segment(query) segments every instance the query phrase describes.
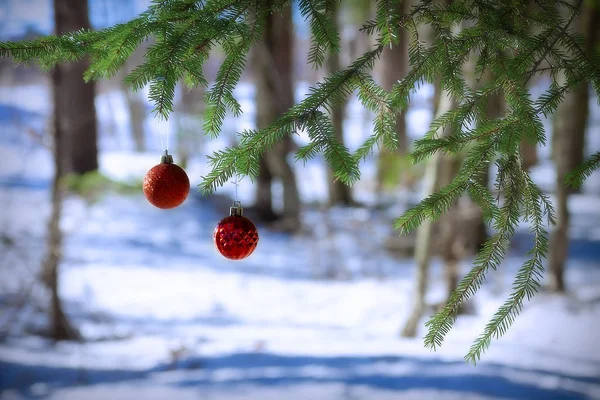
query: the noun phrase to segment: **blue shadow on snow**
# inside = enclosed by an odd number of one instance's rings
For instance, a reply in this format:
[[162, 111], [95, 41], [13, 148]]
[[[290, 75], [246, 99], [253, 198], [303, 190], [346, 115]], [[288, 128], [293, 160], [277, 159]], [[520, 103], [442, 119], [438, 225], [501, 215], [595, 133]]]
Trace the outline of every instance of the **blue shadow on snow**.
[[[544, 378], [552, 377], [558, 380], [566, 379], [583, 384], [600, 386], [600, 378], [574, 376], [542, 370], [532, 370], [488, 363], [483, 363], [465, 373], [460, 371], [452, 372], [453, 367], [465, 367], [465, 362], [392, 356], [350, 357], [286, 356], [261, 353], [239, 353], [224, 356], [203, 358], [193, 357], [181, 361], [176, 367], [181, 370], [198, 370], [206, 373], [187, 377], [182, 373], [181, 378], [168, 384], [183, 387], [225, 387], [229, 389], [239, 385], [253, 385], [274, 387], [308, 383], [313, 384], [341, 383], [349, 386], [360, 385], [382, 390], [399, 391], [424, 389], [445, 390], [514, 399], [561, 400], [582, 400], [588, 398], [585, 394], [562, 388], [551, 389], [539, 386], [531, 381], [516, 381], [508, 378], [506, 374], [532, 373]], [[31, 396], [29, 390], [33, 383], [45, 383], [52, 389], [75, 386], [112, 383], [147, 379], [153, 374], [175, 369], [173, 365], [160, 364], [150, 369], [141, 371], [123, 370], [105, 370], [42, 366], [0, 361], [0, 390], [13, 389], [26, 396]], [[377, 364], [387, 364], [391, 367], [408, 363], [410, 373], [387, 374], [383, 373], [359, 373], [355, 368]], [[283, 370], [280, 377], [245, 376], [244, 371], [277, 366]], [[241, 370], [240, 377], [217, 382], [211, 379], [211, 372], [233, 368]], [[336, 372], [330, 376], [308, 376], [299, 369], [308, 366], [328, 368]]]

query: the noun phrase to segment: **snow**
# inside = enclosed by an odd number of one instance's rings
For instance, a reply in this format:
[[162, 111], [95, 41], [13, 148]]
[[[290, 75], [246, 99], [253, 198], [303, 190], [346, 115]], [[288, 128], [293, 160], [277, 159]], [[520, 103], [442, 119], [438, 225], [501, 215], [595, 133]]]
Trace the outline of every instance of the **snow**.
[[[461, 357], [507, 294], [508, 287], [495, 294], [493, 280], [476, 297], [476, 315], [460, 317], [441, 349], [434, 353], [424, 349], [421, 339], [398, 339], [398, 330], [409, 309], [412, 289], [412, 266], [409, 260], [399, 262], [379, 253], [378, 262], [388, 266], [385, 279], [359, 275], [343, 281], [314, 279], [309, 254], [319, 249], [310, 236], [284, 237], [261, 228], [261, 242], [252, 258], [238, 263], [223, 260], [212, 246], [210, 232], [220, 213], [201, 201], [189, 201], [180, 209], [165, 213], [148, 206], [141, 197], [108, 196], [90, 205], [73, 197], [68, 200], [63, 226], [68, 235], [60, 288], [74, 321], [88, 340], [84, 343], [61, 343], [54, 345], [34, 336], [12, 337], [0, 347], [0, 369], [6, 372], [0, 382], [7, 390], [0, 399], [29, 398], [39, 393], [50, 399], [106, 398], [126, 399], [147, 394], [147, 398], [193, 397], [224, 399], [246, 398], [255, 399], [288, 397], [292, 399], [398, 398], [479, 399], [484, 398], [591, 399], [600, 397], [600, 353], [597, 349], [600, 279], [598, 265], [574, 260], [569, 265], [568, 283], [572, 294], [561, 297], [540, 293], [528, 305], [504, 338], [494, 342], [477, 368], [464, 363]], [[29, 222], [19, 216], [39, 200], [27, 188], [2, 193], [14, 198], [10, 223], [18, 232]], [[443, 288], [436, 278], [429, 299], [434, 302], [443, 298]], [[512, 256], [504, 267], [508, 281], [521, 260]], [[357, 212], [346, 215], [350, 225], [366, 216]], [[356, 238], [348, 246], [363, 247]], [[336, 227], [343, 231], [344, 221], [337, 220]], [[435, 266], [432, 272], [434, 278], [442, 272]]]

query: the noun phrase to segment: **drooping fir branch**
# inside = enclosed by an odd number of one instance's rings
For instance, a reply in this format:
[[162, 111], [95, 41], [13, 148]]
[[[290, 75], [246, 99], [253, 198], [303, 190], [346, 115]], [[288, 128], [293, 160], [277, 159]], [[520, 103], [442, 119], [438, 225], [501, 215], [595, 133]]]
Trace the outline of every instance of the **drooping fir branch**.
[[[433, 348], [440, 346], [455, 320], [458, 307], [477, 292], [489, 270], [499, 268], [518, 220], [529, 220], [534, 238], [532, 250], [516, 277], [511, 295], [470, 349], [466, 359], [475, 363], [494, 337], [502, 335], [537, 288], [548, 243], [541, 217], [553, 223], [552, 206], [519, 165], [518, 145], [523, 138], [533, 144], [545, 143], [547, 137], [540, 119], [555, 112], [567, 92], [578, 85], [590, 83], [600, 96], [600, 54], [587, 46], [581, 36], [573, 32], [570, 25], [581, 12], [582, 0], [538, 0], [531, 2], [486, 0], [420, 1], [403, 15], [397, 1], [377, 0], [375, 20], [365, 22], [361, 31], [375, 37], [376, 47], [313, 86], [307, 97], [266, 128], [239, 132], [239, 145], [213, 153], [208, 159], [211, 170], [201, 185], [203, 192], [212, 192], [236, 174], [257, 176], [260, 155], [284, 137], [305, 130], [311, 141], [297, 152], [296, 159], [304, 161], [322, 152], [337, 178], [350, 185], [359, 178], [359, 163], [378, 145], [394, 151], [398, 144], [394, 130], [396, 114], [407, 109], [411, 96], [422, 84], [439, 81], [443, 90], [456, 101], [457, 107], [436, 118], [422, 139], [416, 141], [412, 157], [414, 162], [425, 161], [436, 152], [465, 153], [464, 162], [453, 182], [427, 198], [396, 221], [395, 227], [402, 232], [413, 230], [426, 219], [438, 219], [455, 199], [466, 194], [477, 204], [495, 231], [477, 256], [473, 266], [454, 291], [445, 307], [429, 320], [425, 344]], [[256, 0], [154, 0], [147, 11], [128, 22], [98, 31], [80, 31], [26, 41], [0, 43], [0, 57], [12, 57], [15, 62], [38, 63], [45, 71], [59, 63], [79, 60], [87, 55], [91, 61], [85, 79], [111, 78], [142, 43], [152, 39], [141, 64], [132, 69], [125, 79], [134, 91], [147, 86], [158, 117], [167, 118], [172, 111], [176, 84], [181, 78], [188, 87], [208, 86], [204, 131], [211, 136], [218, 136], [227, 113], [242, 112], [233, 92], [245, 67], [247, 54], [262, 36], [267, 15], [294, 3], [290, 0], [267, 2]], [[295, 0], [301, 14], [310, 26], [311, 44], [307, 61], [319, 69], [328, 52], [339, 52], [340, 36], [333, 19], [336, 0]], [[328, 113], [355, 92], [362, 105], [374, 114], [373, 132], [353, 155], [336, 140]], [[387, 93], [371, 77], [371, 68], [385, 46], [396, 44], [401, 34], [410, 34], [409, 55], [411, 71]], [[565, 178], [569, 184], [579, 186], [600, 164], [599, 152]], [[509, 111], [502, 118], [489, 119], [486, 114], [486, 102], [499, 92], [505, 96]], [[218, 46], [225, 55], [214, 82], [209, 83], [203, 74], [203, 66]], [[539, 98], [533, 99], [526, 85], [535, 76], [548, 72], [553, 83]], [[477, 88], [471, 87], [463, 71], [469, 57], [476, 57], [474, 72], [478, 81], [486, 72], [494, 78]], [[493, 160], [497, 160], [496, 197], [480, 180], [480, 174]], [[420, 26], [429, 25], [434, 36], [428, 43], [419, 36]], [[440, 138], [439, 131], [451, 132]]]
[[487, 240], [478, 254], [471, 269], [461, 280], [451, 295], [446, 305], [433, 317], [426, 324], [428, 331], [425, 337], [425, 345], [434, 349], [441, 346], [445, 336], [450, 330], [457, 316], [458, 310], [461, 305], [478, 291], [485, 279], [486, 274], [489, 269], [498, 269], [510, 244], [510, 239], [514, 233], [519, 220], [522, 199], [518, 190], [521, 178], [516, 155], [505, 157], [496, 162], [501, 173], [497, 178], [497, 189], [505, 193], [505, 202], [493, 220], [496, 232]]
[[543, 277], [544, 269], [543, 263], [548, 251], [548, 234], [544, 224], [544, 215], [553, 220], [554, 209], [547, 198], [533, 181], [523, 167], [520, 158], [516, 157], [519, 161], [516, 169], [511, 170], [510, 174], [521, 175], [512, 177], [520, 180], [520, 187], [524, 187], [523, 203], [525, 207], [525, 217], [529, 222], [531, 226], [530, 230], [534, 237], [534, 245], [527, 254], [529, 258], [518, 271], [513, 284], [513, 291], [509, 297], [494, 315], [486, 326], [484, 331], [473, 343], [465, 359], [475, 364], [481, 358], [481, 354], [490, 346], [492, 338], [498, 338], [504, 335], [522, 309], [524, 299], [530, 300], [540, 288], [540, 281]]
[[575, 188], [579, 188], [583, 183], [587, 177], [591, 176], [592, 173], [600, 167], [600, 152], [597, 152], [590, 157], [574, 170], [569, 173], [565, 178], [565, 183]]
[[[314, 125], [321, 119], [315, 117], [319, 111], [330, 111], [337, 106], [342, 105], [355, 89], [362, 85], [370, 85], [374, 97], [378, 96], [379, 89], [375, 83], [371, 81], [365, 84], [365, 72], [370, 71], [375, 60], [384, 48], [379, 44], [376, 48], [364, 54], [346, 69], [335, 72], [321, 82], [310, 89], [309, 94], [304, 100], [294, 106], [280, 118], [263, 129], [250, 130], [240, 133], [238, 146], [214, 153], [208, 160], [212, 170], [203, 180], [200, 186], [203, 192], [208, 193], [212, 192], [232, 178], [236, 174], [246, 175], [252, 178], [258, 176], [259, 155], [270, 149], [285, 136], [303, 129], [311, 130], [322, 129]], [[347, 155], [343, 160], [335, 157], [326, 157], [335, 176], [346, 184], [351, 184], [359, 178], [358, 159], [346, 151], [342, 153]], [[316, 150], [322, 143], [313, 142], [312, 146], [302, 150], [297, 158], [305, 159], [314, 155]], [[326, 135], [334, 137], [333, 125], [328, 124], [324, 127], [330, 131]], [[337, 152], [335, 148], [323, 147], [323, 153], [332, 152]], [[374, 105], [372, 101], [364, 97], [363, 102]], [[336, 142], [331, 140], [330, 145], [337, 147]], [[384, 97], [381, 104], [388, 105]]]
[[[443, 87], [460, 100], [460, 105], [434, 121], [428, 134], [417, 142], [413, 157], [417, 160], [427, 158], [437, 151], [458, 152], [476, 142], [493, 140], [494, 151], [506, 158], [499, 165], [497, 190], [505, 196], [504, 204], [498, 213], [492, 196], [475, 181], [461, 180], [461, 174], [450, 184], [405, 213], [395, 224], [400, 231], [415, 229], [425, 218], [435, 219], [445, 212], [456, 195], [465, 191], [483, 209], [485, 217], [492, 220], [496, 233], [491, 236], [479, 253], [471, 270], [462, 280], [449, 299], [445, 307], [427, 322], [428, 332], [425, 338], [425, 345], [434, 348], [440, 346], [451, 328], [461, 304], [476, 293], [490, 268], [496, 269], [502, 261], [523, 209], [531, 224], [534, 235], [534, 244], [530, 253], [531, 257], [522, 267], [517, 276], [513, 290], [507, 301], [491, 320], [483, 334], [476, 340], [465, 359], [476, 363], [493, 338], [503, 335], [523, 306], [523, 298], [530, 298], [537, 289], [543, 268], [542, 261], [547, 251], [547, 236], [542, 223], [541, 204], [549, 204], [517, 162], [518, 144], [523, 136], [532, 144], [544, 144], [546, 136], [539, 115], [549, 115], [555, 111], [567, 91], [584, 81], [583, 70], [593, 82], [598, 80], [598, 75], [591, 56], [582, 57], [581, 44], [571, 49], [569, 54], [554, 48], [559, 43], [572, 43], [576, 36], [568, 32], [569, 26], [580, 10], [580, 3], [573, 8], [568, 20], [549, 27], [545, 37], [530, 38], [522, 35], [512, 35], [512, 42], [501, 41], [489, 42], [489, 38], [501, 37], [507, 29], [501, 23], [497, 27], [500, 34], [494, 32], [493, 23], [477, 36], [478, 24], [468, 30], [468, 39], [473, 41], [471, 47], [486, 55], [487, 65], [479, 64], [481, 70], [490, 69], [497, 78], [477, 93], [466, 90], [455, 80], [457, 71], [447, 68], [456, 60], [462, 66], [460, 48], [453, 49], [457, 41], [465, 37], [464, 31], [453, 38], [448, 36], [449, 27], [442, 24], [443, 19], [427, 13], [427, 17], [433, 23], [435, 35], [443, 38], [444, 50], [436, 52], [435, 46], [415, 46], [411, 57], [416, 68], [412, 73], [420, 79], [426, 79], [430, 75], [449, 78]], [[526, 87], [528, 81], [537, 73], [543, 60], [563, 66], [568, 80], [563, 86], [555, 82], [537, 101], [533, 101]], [[484, 100], [498, 89], [503, 93], [511, 111], [507, 117], [489, 121], [485, 116]], [[454, 129], [454, 134], [438, 139], [435, 134], [443, 127]], [[436, 66], [433, 59], [447, 60], [445, 71], [435, 72]], [[401, 82], [394, 93], [406, 97], [410, 84], [403, 87]], [[546, 207], [548, 222], [554, 223], [552, 207]], [[466, 126], [475, 121], [480, 122], [474, 130]], [[469, 154], [481, 152], [476, 147], [470, 149]], [[488, 7], [492, 5], [485, 2], [473, 2]], [[507, 51], [513, 51], [514, 57], [505, 56]], [[428, 67], [435, 71], [427, 72]]]
[[395, 133], [395, 114], [388, 94], [385, 90], [375, 83], [373, 79], [366, 74], [362, 74], [356, 77], [357, 94], [358, 98], [365, 108], [369, 110], [375, 114], [373, 125], [373, 134], [355, 151], [354, 158], [359, 161], [371, 153], [374, 146], [382, 143], [385, 149], [392, 151], [398, 148], [398, 137]]
[[335, 53], [339, 52], [340, 46], [340, 38], [336, 28], [335, 20], [333, 20], [336, 0], [299, 0], [298, 4], [300, 12], [304, 19], [308, 20], [311, 32], [311, 45], [308, 54], [308, 62], [318, 69], [323, 65], [326, 55], [328, 51]]
[[[236, 116], [241, 115], [241, 107], [233, 95], [233, 91], [239, 80], [245, 67], [246, 56], [252, 45], [260, 39], [263, 30], [266, 17], [265, 10], [261, 9], [259, 5], [255, 4], [253, 15], [250, 26], [242, 25], [238, 26], [238, 31], [235, 36], [229, 38], [222, 44], [226, 57], [218, 72], [213, 88], [206, 93], [205, 97], [207, 105], [204, 115], [204, 131], [214, 137], [218, 136], [228, 108]], [[246, 12], [247, 6], [238, 12], [231, 20], [237, 20], [242, 13]]]

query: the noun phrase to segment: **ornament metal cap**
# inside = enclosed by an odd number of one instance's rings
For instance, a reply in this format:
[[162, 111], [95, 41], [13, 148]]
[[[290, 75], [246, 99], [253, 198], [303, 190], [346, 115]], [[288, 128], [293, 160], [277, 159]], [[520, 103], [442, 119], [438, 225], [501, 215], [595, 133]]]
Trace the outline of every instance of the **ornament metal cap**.
[[168, 154], [168, 150], [165, 150], [164, 153], [165, 154], [161, 156], [161, 164], [173, 164], [173, 159], [172, 155]]
[[241, 206], [241, 202], [239, 201], [234, 201], [232, 207], [230, 207], [230, 216], [243, 216], [243, 209]]

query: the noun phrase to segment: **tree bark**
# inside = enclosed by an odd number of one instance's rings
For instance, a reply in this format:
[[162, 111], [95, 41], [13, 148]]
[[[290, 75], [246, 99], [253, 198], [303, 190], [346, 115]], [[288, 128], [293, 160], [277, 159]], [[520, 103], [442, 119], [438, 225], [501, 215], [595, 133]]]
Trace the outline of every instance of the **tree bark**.
[[[62, 236], [60, 225], [63, 192], [61, 179], [70, 172], [79, 174], [92, 171], [97, 169], [96, 118], [94, 103], [94, 85], [84, 83], [82, 75], [87, 65], [86, 62], [57, 65], [52, 74], [54, 110], [53, 127], [54, 142], [53, 146], [54, 174], [51, 197], [52, 207], [48, 226], [46, 254], [42, 265], [41, 278], [50, 291], [50, 319], [49, 336], [56, 340], [72, 340], [80, 338], [79, 334], [71, 325], [64, 311], [59, 292], [59, 269], [61, 258]], [[87, 14], [87, 2], [77, 2], [76, 6], [67, 0], [54, 0], [56, 33], [60, 34], [90, 26]]]
[[[486, 115], [489, 119], [502, 118], [505, 114], [506, 107], [504, 95], [501, 93], [496, 93], [490, 96], [486, 105]], [[481, 215], [476, 224], [475, 228], [476, 232], [475, 251], [479, 251], [488, 238], [488, 231], [487, 226]], [[480, 176], [481, 182], [485, 187], [489, 187], [490, 174], [489, 171], [489, 166], [488, 165]], [[484, 74], [480, 82], [482, 86], [492, 79], [492, 72], [488, 70]]]
[[570, 218], [568, 207], [569, 188], [564, 185], [564, 178], [580, 161], [583, 148], [583, 139], [587, 124], [589, 92], [588, 85], [584, 84], [574, 89], [566, 95], [555, 116], [553, 132], [555, 136], [553, 143], [556, 147], [554, 152], [555, 158], [556, 178], [555, 182], [556, 210], [557, 223], [551, 236], [549, 250], [549, 268], [550, 290], [557, 292], [565, 292], [564, 277], [564, 270], [568, 252], [569, 241], [568, 230]]
[[[353, 204], [351, 187], [342, 183], [341, 181], [334, 179], [333, 174], [330, 168], [328, 168], [329, 196], [329, 201], [331, 205], [341, 204], [339, 205], [349, 206]], [[333, 108], [331, 115], [336, 137], [341, 144], [344, 144], [343, 122], [345, 113], [346, 104]], [[340, 69], [340, 53], [331, 53], [328, 57], [326, 64], [327, 69], [330, 74]], [[336, 25], [339, 12], [339, 6], [336, 4], [335, 16], [336, 20]]]
[[190, 156], [201, 148], [203, 135], [198, 135], [198, 125], [202, 119], [205, 109], [204, 97], [205, 91], [205, 87], [201, 85], [192, 89], [188, 89], [182, 82], [182, 90], [181, 97], [177, 106], [178, 111], [176, 120], [177, 128], [177, 147], [178, 163], [183, 169], [187, 164]]
[[[568, 92], [554, 116], [553, 127], [553, 153], [556, 171], [555, 189], [556, 201], [556, 225], [550, 239], [548, 263], [549, 267], [549, 287], [552, 292], [565, 292], [564, 274], [565, 266], [568, 255], [569, 238], [568, 233], [570, 214], [568, 208], [568, 197], [572, 190], [564, 185], [564, 176], [583, 161], [584, 155], [584, 144], [588, 118], [589, 96], [589, 84], [583, 84]], [[589, 52], [591, 52], [598, 40], [597, 26], [600, 21], [600, 10], [585, 2], [583, 13], [575, 21], [575, 29], [586, 37]]]
[[[385, 90], [390, 91], [395, 83], [404, 78], [409, 70], [408, 54], [409, 40], [409, 34], [403, 31], [398, 38], [398, 44], [385, 48], [381, 57], [381, 85]], [[398, 152], [401, 154], [408, 154], [408, 145], [406, 121], [406, 113], [402, 112], [397, 115], [396, 120], [396, 131], [399, 144]], [[411, 1], [402, 1], [399, 7], [402, 14], [408, 13], [411, 5]]]
[[141, 152], [146, 150], [145, 129], [144, 120], [145, 122], [146, 112], [144, 100], [142, 99], [138, 93], [132, 92], [129, 88], [125, 87], [123, 89], [125, 94], [127, 107], [129, 112], [131, 132], [135, 148], [136, 151]]
[[[83, 82], [83, 74], [90, 63], [86, 60], [82, 60], [74, 63], [60, 64], [54, 69], [52, 76], [54, 91], [54, 109], [55, 126], [63, 133], [59, 145], [63, 147], [61, 151], [63, 155], [61, 159], [62, 169], [65, 174], [75, 173], [80, 174], [97, 170], [98, 164], [96, 113], [94, 102], [95, 94], [95, 84]], [[56, 33], [60, 35], [72, 31], [91, 28], [88, 16], [87, 1], [54, 0], [55, 28]]]
[[[409, 34], [403, 31], [398, 38], [398, 44], [385, 48], [381, 57], [381, 85], [385, 90], [390, 91], [395, 83], [404, 78], [409, 70], [408, 54], [409, 40]], [[391, 153], [383, 149], [380, 150], [377, 167], [377, 185], [378, 191], [382, 191], [384, 183], [386, 171], [391, 165], [395, 165], [392, 160], [400, 156], [404, 156], [409, 152], [408, 145], [406, 118], [406, 111], [397, 114], [395, 124], [399, 147], [397, 153]], [[398, 7], [401, 14], [407, 14], [411, 6], [411, 1], [406, 0], [399, 3]]]
[[[447, 291], [447, 298], [454, 290], [458, 282], [460, 270], [459, 265], [460, 261], [464, 255], [464, 250], [463, 246], [466, 241], [464, 237], [467, 233], [463, 231], [464, 225], [457, 221], [460, 211], [458, 201], [454, 201], [450, 208], [440, 219], [438, 223], [439, 229], [439, 251], [444, 264], [444, 269]], [[458, 155], [454, 154], [442, 154], [440, 162], [441, 165], [435, 190], [439, 190], [451, 183], [460, 168], [461, 161]]]
[[272, 186], [273, 177], [269, 169], [266, 161], [266, 157], [260, 157], [260, 166], [256, 189], [256, 205], [255, 205], [257, 213], [259, 219], [266, 222], [274, 222], [278, 217], [273, 208], [272, 197]]
[[60, 147], [60, 143], [62, 139], [60, 132], [55, 125], [53, 157], [56, 170], [52, 185], [52, 195], [51, 193], [52, 205], [51, 214], [48, 222], [47, 237], [47, 252], [42, 265], [42, 277], [44, 282], [50, 291], [50, 323], [48, 335], [55, 340], [78, 340], [81, 338], [79, 332], [73, 327], [64, 311], [59, 291], [59, 268], [61, 260], [62, 250], [62, 233], [60, 227], [60, 222], [62, 211], [62, 201], [63, 195], [61, 166], [60, 168], [62, 154]]
[[538, 163], [537, 146], [531, 144], [524, 139], [520, 143], [519, 148], [520, 146], [520, 153], [521, 155], [523, 168], [529, 170]]
[[[288, 110], [294, 103], [293, 78], [292, 79], [293, 33], [292, 13], [290, 7], [286, 7], [281, 14], [273, 13], [268, 16], [262, 44], [254, 54], [254, 64], [256, 91], [256, 120], [258, 128], [264, 128]], [[300, 200], [294, 172], [287, 160], [287, 155], [292, 151], [293, 143], [290, 136], [286, 136], [274, 149], [265, 153], [261, 162], [261, 172], [257, 186], [256, 205], [257, 209], [262, 210], [262, 215], [275, 215], [272, 205], [270, 189], [272, 178], [280, 179], [283, 187], [283, 214], [279, 223], [279, 229], [291, 232], [299, 229], [300, 217]]]
[[[429, 276], [429, 263], [431, 255], [433, 223], [430, 219], [426, 219], [420, 226], [417, 231], [415, 254], [416, 270], [416, 283], [414, 291], [412, 309], [401, 333], [403, 337], [412, 337], [416, 336], [418, 323], [425, 309], [425, 299]], [[441, 172], [443, 164], [443, 157], [441, 153], [437, 152], [429, 159], [427, 164], [424, 178], [425, 182], [425, 197], [435, 192], [440, 185], [440, 181], [442, 177]], [[446, 91], [440, 91], [440, 99], [436, 118], [451, 110], [455, 106], [455, 102]], [[440, 135], [441, 138], [450, 134], [449, 129], [445, 129]]]

